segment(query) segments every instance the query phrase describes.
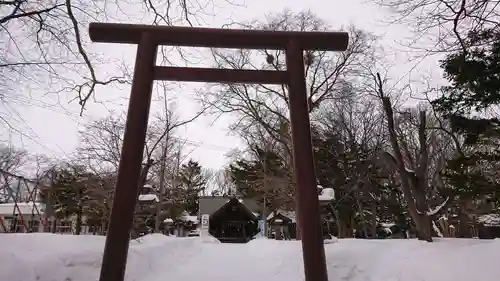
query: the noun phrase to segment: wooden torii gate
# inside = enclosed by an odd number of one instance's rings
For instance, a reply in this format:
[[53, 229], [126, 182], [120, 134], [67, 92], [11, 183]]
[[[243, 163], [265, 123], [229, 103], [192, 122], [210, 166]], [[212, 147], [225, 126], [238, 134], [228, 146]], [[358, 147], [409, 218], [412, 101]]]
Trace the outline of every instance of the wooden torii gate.
[[[306, 281], [328, 281], [319, 213], [319, 208], [313, 159], [303, 54], [304, 50], [344, 51], [348, 44], [348, 34], [344, 32], [295, 32], [225, 29], [158, 26], [106, 23], [91, 23], [89, 29], [90, 38], [94, 42], [130, 44], [138, 44], [137, 52], [119, 169], [100, 275], [100, 281], [123, 281], [124, 277], [129, 243], [129, 238], [138, 191], [138, 185], [147, 127], [154, 80], [260, 84], [284, 84], [288, 85], [295, 176], [297, 184], [298, 212], [301, 232], [305, 277]], [[202, 68], [168, 67], [155, 66], [158, 45], [247, 49], [280, 49], [286, 51], [287, 71], [241, 70]]]

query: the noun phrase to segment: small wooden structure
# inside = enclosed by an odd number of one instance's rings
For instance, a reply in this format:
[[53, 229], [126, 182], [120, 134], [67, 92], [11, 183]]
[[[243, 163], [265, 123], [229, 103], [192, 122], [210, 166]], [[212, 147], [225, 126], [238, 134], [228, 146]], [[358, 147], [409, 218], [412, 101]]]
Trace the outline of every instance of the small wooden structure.
[[478, 223], [477, 227], [478, 229], [478, 237], [481, 239], [491, 239], [500, 238], [500, 214], [491, 213], [489, 214], [484, 214], [478, 217], [477, 221]]
[[195, 231], [196, 231], [199, 224], [199, 220], [197, 216], [192, 216], [187, 213], [188, 212], [183, 212], [180, 216], [174, 219], [171, 225], [172, 233], [174, 235], [178, 237], [185, 237], [192, 236], [189, 234]]
[[[287, 216], [281, 212], [273, 213], [267, 218], [268, 228], [268, 232], [267, 237], [272, 238], [278, 240], [291, 240], [292, 238], [296, 238], [296, 226], [295, 215], [293, 212], [293, 216]], [[292, 212], [288, 212], [289, 215]], [[293, 232], [293, 237], [291, 236]]]
[[249, 241], [259, 232], [258, 225], [258, 219], [256, 215], [247, 208], [245, 204], [237, 198], [232, 198], [214, 213], [209, 217], [209, 233], [223, 243], [245, 243]]
[[156, 214], [156, 210], [155, 206], [159, 201], [158, 195], [151, 193], [147, 193], [143, 194], [139, 194], [137, 200], [137, 204], [135, 207], [135, 211], [133, 219], [135, 223], [131, 232], [131, 237], [134, 239], [140, 237], [149, 233], [153, 230], [154, 226], [154, 215]]
[[[271, 213], [267, 218], [268, 230], [267, 237], [279, 240], [285, 239], [289, 240], [296, 239], [297, 234], [296, 211], [291, 211], [278, 210]], [[318, 184], [317, 191], [319, 202], [319, 213], [323, 239], [330, 239], [332, 234], [332, 230], [334, 230], [334, 224], [330, 217], [330, 210], [335, 199], [335, 191], [331, 188], [324, 188]]]

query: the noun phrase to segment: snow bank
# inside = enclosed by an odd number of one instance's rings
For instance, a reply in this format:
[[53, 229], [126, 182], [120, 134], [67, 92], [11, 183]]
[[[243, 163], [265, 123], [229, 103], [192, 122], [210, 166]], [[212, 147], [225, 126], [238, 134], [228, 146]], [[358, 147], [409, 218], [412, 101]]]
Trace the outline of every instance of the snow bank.
[[[176, 280], [193, 281], [206, 280], [229, 281], [252, 281], [256, 280], [277, 281], [303, 281], [301, 246], [299, 241], [279, 241], [264, 239], [256, 239], [247, 244], [215, 244], [203, 242], [203, 238], [177, 238], [160, 235], [149, 235], [131, 243], [126, 277], [128, 281], [151, 281]], [[500, 258], [500, 240], [454, 239], [436, 239], [436, 243], [427, 243], [414, 240], [365, 240], [343, 239], [335, 243], [325, 245], [330, 281], [394, 281], [398, 280], [411, 281], [433, 280], [448, 281], [468, 281], [472, 280], [491, 281], [497, 280], [500, 272], [497, 262]], [[98, 279], [104, 241], [104, 237], [42, 234], [2, 234], [0, 238], [0, 280], [19, 281], [85, 281]]]
[[339, 241], [337, 237], [331, 236], [332, 237], [324, 240], [324, 244], [328, 244], [337, 243]]
[[159, 199], [157, 195], [155, 194], [140, 194], [138, 198], [138, 201], [154, 201], [159, 202]]

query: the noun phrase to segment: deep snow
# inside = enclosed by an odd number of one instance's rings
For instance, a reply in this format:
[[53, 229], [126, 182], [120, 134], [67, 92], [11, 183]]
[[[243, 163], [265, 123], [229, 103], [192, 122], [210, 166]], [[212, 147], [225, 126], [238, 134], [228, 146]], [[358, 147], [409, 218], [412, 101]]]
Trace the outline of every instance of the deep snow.
[[[126, 281], [157, 281], [172, 280], [195, 281], [205, 280], [212, 281], [252, 281], [256, 280], [277, 281], [296, 281], [303, 280], [303, 273], [300, 242], [258, 239], [246, 244], [221, 244], [214, 241], [200, 238], [177, 238], [160, 235], [149, 235], [131, 243], [126, 277]], [[500, 240], [454, 239], [436, 239], [435, 243], [420, 242], [415, 240], [365, 240], [343, 239], [335, 243], [325, 244], [330, 281], [469, 281], [473, 280], [490, 281], [497, 280], [500, 275]], [[0, 239], [0, 280], [19, 281], [84, 281], [97, 280], [99, 272], [104, 241], [104, 237], [43, 234], [1, 234]]]

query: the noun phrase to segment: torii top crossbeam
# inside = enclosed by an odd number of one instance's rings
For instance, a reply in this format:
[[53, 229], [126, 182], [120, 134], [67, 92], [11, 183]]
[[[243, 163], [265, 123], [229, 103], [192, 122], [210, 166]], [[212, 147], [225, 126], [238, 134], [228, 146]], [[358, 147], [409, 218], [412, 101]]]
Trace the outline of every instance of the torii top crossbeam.
[[143, 33], [150, 33], [158, 45], [197, 47], [227, 48], [246, 49], [286, 49], [291, 40], [296, 41], [302, 50], [339, 51], [343, 51], [347, 48], [348, 40], [348, 34], [344, 32], [308, 32], [257, 30], [229, 29], [203, 28], [182, 27], [174, 26], [162, 26], [104, 23], [91, 23], [89, 29], [90, 38], [94, 42], [129, 44], [139, 44]]

